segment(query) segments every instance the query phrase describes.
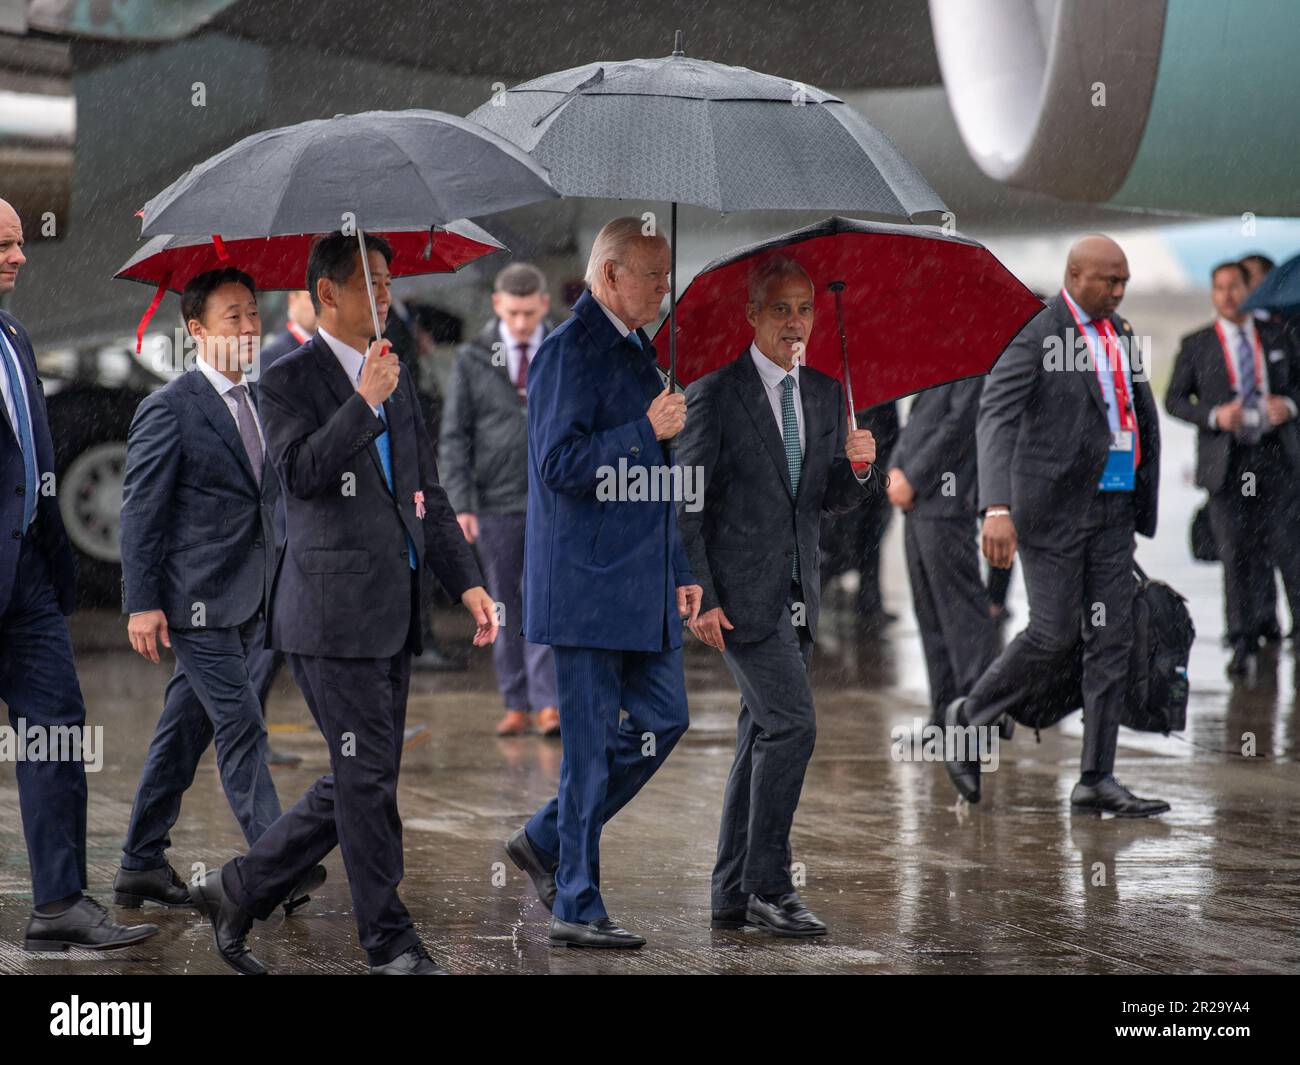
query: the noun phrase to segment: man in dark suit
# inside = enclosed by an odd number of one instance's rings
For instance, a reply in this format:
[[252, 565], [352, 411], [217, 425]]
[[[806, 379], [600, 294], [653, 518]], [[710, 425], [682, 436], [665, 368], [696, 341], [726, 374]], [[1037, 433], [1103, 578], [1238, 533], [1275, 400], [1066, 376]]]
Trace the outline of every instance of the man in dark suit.
[[1300, 434], [1296, 421], [1300, 387], [1294, 353], [1281, 328], [1240, 309], [1247, 296], [1245, 268], [1234, 260], [1213, 268], [1211, 295], [1217, 315], [1215, 323], [1184, 337], [1166, 395], [1166, 407], [1171, 415], [1198, 427], [1196, 483], [1209, 491], [1209, 515], [1223, 569], [1227, 634], [1233, 648], [1229, 674], [1246, 672], [1268, 622], [1259, 605], [1267, 602], [1266, 585], [1273, 582], [1273, 563], [1281, 569], [1293, 619], [1300, 608], [1300, 493], [1295, 486], [1300, 467]]
[[504, 606], [505, 622], [493, 650], [494, 666], [506, 713], [495, 729], [499, 736], [521, 735], [534, 726], [542, 735], [557, 735], [560, 725], [551, 648], [525, 640], [520, 629], [528, 473], [526, 385], [529, 365], [551, 327], [545, 318], [551, 304], [544, 274], [531, 264], [520, 262], [505, 267], [496, 277], [492, 297], [494, 316], [479, 335], [459, 348], [453, 365], [442, 432], [443, 483], [467, 541], [477, 545], [491, 594]]
[[258, 377], [283, 357], [309, 341], [316, 328], [316, 312], [309, 293], [305, 289], [288, 292], [286, 302], [286, 317], [284, 329], [272, 336], [261, 345], [258, 363]]
[[929, 389], [916, 396], [892, 457], [888, 490], [889, 499], [905, 516], [904, 547], [915, 612], [927, 664], [932, 710], [930, 724], [942, 725], [944, 708], [962, 693], [969, 691], [997, 654], [997, 622], [990, 616], [977, 545], [977, 508], [978, 488], [976, 428], [984, 378], [976, 377]]
[[754, 265], [745, 313], [755, 332], [751, 345], [734, 361], [694, 382], [687, 391], [689, 422], [678, 454], [683, 468], [702, 471], [701, 499], [678, 502], [678, 520], [688, 558], [703, 590], [701, 612], [691, 632], [722, 653], [741, 693], [736, 753], [725, 792], [717, 857], [712, 879], [712, 918], [714, 927], [757, 926], [778, 936], [799, 937], [824, 935], [827, 927], [804, 906], [792, 883], [789, 835], [817, 731], [808, 671], [820, 607], [820, 526], [823, 512], [850, 510], [881, 490], [873, 469], [875, 442], [870, 430], [849, 429], [842, 389], [835, 380], [800, 363], [813, 326], [814, 284], [794, 260], [776, 255]]
[[992, 728], [1005, 711], [1053, 683], [1083, 635], [1084, 734], [1080, 779], [1071, 793], [1072, 809], [1138, 817], [1168, 811], [1167, 802], [1138, 798], [1116, 780], [1113, 773], [1121, 708], [1128, 695], [1130, 646], [1133, 640], [1134, 534], [1153, 535], [1157, 524], [1159, 429], [1156, 405], [1141, 360], [1127, 353], [1137, 350], [1130, 325], [1116, 314], [1130, 275], [1121, 247], [1103, 235], [1090, 235], [1077, 241], [1069, 251], [1063, 288], [1010, 345], [989, 375], [982, 395], [977, 431], [984, 554], [993, 566], [1006, 568], [1019, 548], [1029, 599], [1029, 624], [989, 667], [964, 699], [955, 700], [946, 710], [948, 771], [960, 794], [973, 803], [980, 798], [979, 762], [957, 750], [958, 729]]
[[507, 841], [507, 855], [532, 879], [542, 903], [553, 912], [549, 942], [579, 947], [638, 948], [646, 941], [610, 920], [600, 893], [599, 842], [603, 827], [647, 782], [688, 727], [681, 651], [681, 619], [697, 613], [700, 593], [683, 550], [670, 497], [640, 498], [630, 487], [634, 479], [668, 474], [670, 461], [661, 442], [678, 434], [685, 421], [685, 398], [664, 388], [644, 326], [655, 319], [668, 286], [669, 246], [662, 236], [644, 236], [640, 218], [618, 218], [602, 228], [593, 245], [585, 277], [591, 289], [578, 300], [571, 316], [546, 338], [528, 372], [529, 487], [525, 551], [524, 632], [529, 641], [554, 647], [563, 754], [558, 794]]
[[[115, 903], [136, 908], [146, 901], [173, 906], [190, 906], [189, 889], [166, 860], [171, 831], [204, 751], [215, 740], [219, 776], [233, 812], [250, 846], [280, 816], [281, 808], [268, 767], [266, 730], [248, 659], [265, 642], [264, 609], [280, 536], [277, 524], [279, 481], [264, 461], [265, 447], [254, 392], [246, 376], [260, 329], [254, 280], [232, 267], [200, 274], [187, 284], [181, 298], [182, 318], [196, 346], [195, 366], [140, 403], [129, 431], [122, 511], [123, 611], [129, 615], [128, 636], [135, 651], [157, 664], [160, 644], [175, 651], [176, 666], [141, 776], [115, 882]], [[285, 904], [292, 911], [325, 876], [318, 866]]]
[[[254, 918], [265, 919], [294, 884], [337, 845], [341, 850], [360, 936], [372, 974], [433, 975], [443, 973], [427, 954], [396, 891], [403, 874], [401, 823], [396, 797], [412, 653], [419, 653], [425, 612], [434, 577], [471, 612], [477, 622], [476, 645], [495, 639], [494, 607], [441, 486], [412, 382], [382, 339], [373, 342], [369, 296], [357, 236], [334, 232], [313, 244], [306, 277], [320, 316], [314, 339], [274, 365], [261, 380], [261, 411], [269, 454], [285, 493], [287, 543], [278, 563], [269, 612], [271, 640], [285, 655], [328, 747], [332, 772], [322, 777], [242, 856], [211, 872], [191, 892], [212, 921], [216, 946], [225, 961], [242, 974], [266, 972], [245, 943]], [[389, 304], [391, 248], [380, 237], [365, 236], [368, 264], [381, 325]]]
[[[47, 736], [83, 734], [85, 711], [65, 616], [75, 608], [74, 562], [54, 491], [54, 453], [43, 393], [30, 338], [16, 318], [0, 310], [0, 694], [13, 729]], [[137, 944], [159, 931], [156, 925], [123, 926], [113, 923], [104, 907], [86, 894], [86, 786], [84, 760], [80, 758], [20, 759], [16, 767], [19, 804], [31, 871], [33, 910], [25, 929], [25, 947], [30, 950], [111, 949]], [[21, 221], [10, 204], [0, 198], [0, 298], [14, 290], [19, 270], [26, 262]]]

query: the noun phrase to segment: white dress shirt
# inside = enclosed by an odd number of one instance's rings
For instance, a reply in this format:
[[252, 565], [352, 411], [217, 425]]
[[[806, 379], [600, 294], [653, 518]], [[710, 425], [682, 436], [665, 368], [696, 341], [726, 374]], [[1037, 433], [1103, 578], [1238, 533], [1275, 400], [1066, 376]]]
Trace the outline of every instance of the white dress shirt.
[[[18, 438], [18, 420], [15, 402], [22, 402], [28, 417], [28, 424], [31, 425], [34, 439], [34, 422], [31, 417], [31, 407], [28, 396], [23, 366], [17, 355], [16, 347], [11, 343], [10, 338], [0, 326], [0, 342], [4, 347], [4, 351], [0, 353], [0, 358], [4, 358], [13, 366], [19, 382], [20, 396], [14, 398], [9, 387], [8, 372], [0, 365], [0, 393], [3, 397], [5, 412], [15, 437]], [[38, 480], [41, 472], [37, 463], [37, 474]]]
[[614, 312], [600, 301], [593, 293], [592, 297], [618, 331], [622, 337], [626, 338], [632, 331]]
[[801, 397], [799, 386], [799, 363], [795, 361], [789, 373], [762, 353], [755, 343], [751, 343], [749, 353], [755, 364], [761, 379], [777, 424], [778, 432], [783, 437], [782, 399], [784, 392], [783, 381], [787, 375], [794, 379], [794, 387], [792, 393], [799, 438], [800, 454], [804, 454], [806, 442]]
[[[322, 326], [318, 324], [317, 333], [335, 355], [348, 379], [356, 389], [366, 356], [364, 353], [333, 336]], [[371, 406], [372, 411], [378, 416], [382, 417], [382, 406]]]
[[[765, 356], [754, 342], [750, 344], [749, 353], [754, 362], [759, 374], [776, 421], [779, 435], [784, 439], [782, 407], [784, 388], [782, 383], [788, 372]], [[806, 454], [806, 436], [799, 380], [800, 364], [796, 360], [788, 374], [795, 380], [792, 395], [799, 438], [800, 454]], [[873, 467], [869, 466], [865, 471], [853, 471], [859, 483], [870, 479]]]
[[[196, 360], [196, 367], [211, 384], [221, 398], [234, 419], [238, 430], [238, 401], [231, 391], [238, 384], [248, 385], [242, 374], [238, 382], [233, 382], [207, 363], [200, 355]], [[265, 439], [258, 415], [249, 397], [249, 405], [264, 453], [266, 449]]]
[[[519, 343], [510, 332], [505, 322], [498, 319], [498, 335], [505, 348], [506, 356], [506, 366], [510, 381], [514, 383], [518, 381], [521, 357], [518, 349]], [[544, 330], [540, 321], [527, 342], [529, 361], [535, 356], [544, 338]]]
[[[1253, 360], [1257, 335], [1253, 316], [1248, 315], [1240, 325], [1220, 316], [1217, 320], [1229, 347], [1237, 379], [1241, 378], [1239, 352], [1243, 333]], [[1269, 353], [1264, 350], [1261, 362], [1262, 372], [1256, 386], [1261, 400], [1261, 407], [1266, 407], [1265, 400], [1271, 394], [1268, 381], [1269, 369]], [[1209, 427], [1218, 429], [1217, 413], [1221, 404], [1211, 408], [1207, 420]], [[1288, 397], [1282, 397], [1289, 409], [1293, 418], [1298, 414], [1297, 405]], [[1261, 428], [1265, 433], [1273, 431], [1275, 427], [1270, 425], [1265, 414]]]

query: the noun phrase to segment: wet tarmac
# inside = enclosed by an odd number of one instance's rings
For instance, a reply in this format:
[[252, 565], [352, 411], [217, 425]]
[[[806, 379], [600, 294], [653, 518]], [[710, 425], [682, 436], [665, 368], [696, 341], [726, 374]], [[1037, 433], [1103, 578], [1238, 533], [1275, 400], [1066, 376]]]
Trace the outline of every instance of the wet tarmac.
[[[432, 726], [433, 740], [406, 754], [399, 793], [407, 853], [402, 895], [431, 953], [455, 973], [1300, 973], [1300, 725], [1295, 714], [1297, 674], [1289, 642], [1243, 684], [1225, 679], [1219, 569], [1189, 560], [1185, 530], [1197, 495], [1187, 481], [1192, 434], [1167, 426], [1161, 534], [1138, 549], [1144, 567], [1188, 595], [1197, 625], [1188, 730], [1177, 738], [1122, 732], [1117, 776], [1136, 791], [1169, 800], [1171, 813], [1145, 822], [1070, 816], [1067, 796], [1077, 776], [1078, 715], [1035, 741], [1024, 729], [1001, 748], [998, 771], [986, 774], [981, 805], [959, 804], [940, 764], [894, 761], [890, 730], [927, 714], [925, 681], [895, 521], [885, 547], [885, 595], [900, 620], [879, 635], [864, 634], [843, 611], [826, 616], [814, 663], [819, 735], [792, 838], [805, 901], [831, 926], [825, 941], [790, 943], [754, 931], [710, 931], [708, 887], [723, 787], [732, 752], [737, 695], [717, 655], [693, 643], [687, 653], [692, 728], [644, 792], [606, 828], [602, 891], [613, 916], [650, 940], [643, 951], [600, 953], [548, 947], [545, 912], [504, 854], [502, 842], [556, 788], [559, 742], [535, 737], [501, 740], [491, 734], [500, 711], [487, 653], [477, 653], [469, 673], [415, 675], [408, 718]], [[126, 650], [122, 620], [107, 611], [78, 614], [74, 630], [90, 723], [105, 726], [103, 771], [90, 775], [89, 889], [106, 903], [144, 753], [160, 708], [166, 673]], [[224, 973], [203, 920], [190, 910], [115, 911], [124, 919], [156, 921], [163, 932], [141, 947], [113, 954], [28, 955], [17, 947], [31, 900], [12, 764], [0, 765], [0, 973]], [[278, 973], [363, 973], [342, 863], [337, 852], [327, 859], [329, 882], [300, 913], [255, 927], [255, 952]], [[184, 804], [170, 856], [183, 877], [198, 863], [221, 863], [243, 848], [209, 753]], [[287, 672], [271, 707], [274, 747], [303, 755], [301, 767], [273, 770], [282, 801], [290, 804], [327, 765], [325, 749]], [[437, 619], [442, 638], [468, 643], [470, 627], [450, 610]], [[1011, 633], [1024, 623], [1023, 587], [1013, 584]], [[1246, 733], [1255, 737], [1255, 757], [1240, 756]]]

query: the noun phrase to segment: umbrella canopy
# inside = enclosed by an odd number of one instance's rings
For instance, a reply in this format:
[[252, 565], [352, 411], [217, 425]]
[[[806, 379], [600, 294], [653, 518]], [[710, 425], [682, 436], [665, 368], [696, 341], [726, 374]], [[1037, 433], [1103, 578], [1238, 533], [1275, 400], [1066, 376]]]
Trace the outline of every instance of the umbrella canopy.
[[422, 228], [491, 213], [557, 196], [541, 166], [511, 142], [463, 118], [426, 109], [336, 116], [253, 134], [191, 169], [148, 202], [142, 212], [142, 236], [220, 234], [226, 238], [326, 232], [342, 228], [350, 218], [356, 227], [375, 231]]
[[565, 196], [642, 199], [689, 203], [723, 212], [762, 209], [841, 210], [893, 222], [940, 222], [946, 206], [890, 139], [842, 100], [819, 89], [744, 68], [700, 60], [676, 52], [668, 57], [592, 63], [544, 76], [508, 89], [471, 113], [470, 118], [524, 148], [549, 170], [554, 186]]
[[1300, 254], [1273, 268], [1265, 277], [1243, 306], [1246, 310], [1267, 309], [1286, 315], [1300, 314]]
[[[161, 235], [150, 239], [115, 273], [114, 278], [155, 285], [156, 293], [137, 326], [137, 353], [141, 350], [144, 333], [167, 290], [181, 293], [192, 278], [211, 270], [232, 266], [250, 275], [260, 290], [295, 290], [304, 288], [309, 251], [318, 234], [293, 234], [280, 236], [233, 239]], [[493, 252], [507, 249], [482, 228], [463, 220], [430, 229], [388, 231], [379, 233], [394, 249], [390, 270], [393, 277], [452, 272]]]
[[[235, 267], [250, 275], [260, 290], [295, 290], [304, 288], [308, 254], [317, 234], [295, 234], [282, 236], [232, 239], [159, 235], [146, 242], [114, 275], [115, 279], [132, 280], [181, 292], [193, 277], [216, 268]], [[392, 246], [394, 254], [390, 269], [393, 278], [450, 272], [506, 247], [481, 228], [464, 220], [433, 229], [392, 230], [376, 233]]]
[[[859, 410], [958, 379], [987, 373], [1020, 330], [1044, 305], [982, 245], [967, 238], [928, 227], [901, 226], [832, 217], [808, 227], [737, 250], [706, 265], [682, 294], [677, 308], [678, 374], [686, 384], [736, 358], [753, 340], [753, 330], [745, 318], [749, 273], [759, 260], [777, 254], [793, 259], [807, 271], [815, 286], [814, 323], [804, 361], [812, 367], [844, 381]], [[836, 282], [842, 282], [842, 330], [837, 328]], [[654, 337], [659, 352], [669, 323], [665, 321]]]

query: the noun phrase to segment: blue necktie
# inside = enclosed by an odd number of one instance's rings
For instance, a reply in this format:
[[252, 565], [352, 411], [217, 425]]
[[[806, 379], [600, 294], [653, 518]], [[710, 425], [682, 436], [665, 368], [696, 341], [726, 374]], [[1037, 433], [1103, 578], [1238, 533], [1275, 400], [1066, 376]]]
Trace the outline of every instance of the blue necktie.
[[[792, 375], [788, 374], [781, 381], [783, 389], [781, 403], [783, 441], [793, 493], [797, 496], [801, 473], [802, 458], [794, 400], [795, 381]], [[795, 554], [792, 565], [792, 579], [797, 583], [800, 579], [798, 547], [796, 538]]]
[[643, 351], [644, 347], [639, 336], [635, 330], [631, 330], [627, 335], [626, 339], [634, 345], [638, 349]]
[[[390, 436], [387, 431], [377, 437], [375, 443], [380, 459], [385, 479], [389, 489], [395, 495]], [[417, 566], [417, 558], [414, 546], [408, 533], [406, 538], [410, 568], [414, 570]], [[378, 415], [387, 427], [386, 411], [382, 403], [379, 408]], [[357, 384], [361, 376], [361, 369], [357, 375]]]
[[25, 401], [16, 354], [5, 337], [0, 336], [0, 356], [4, 360], [6, 374], [15, 412], [15, 429], [23, 459], [24, 475], [24, 495], [22, 529], [25, 533], [34, 515], [37, 504], [36, 488], [37, 474], [34, 442], [27, 405]]
[[[1253, 349], [1247, 336], [1245, 325], [1239, 327], [1238, 339], [1239, 385], [1240, 398], [1243, 408], [1253, 410], [1258, 406], [1259, 396], [1259, 383], [1256, 373]], [[1244, 427], [1241, 435], [1243, 442], [1253, 445], [1258, 443], [1262, 437], [1262, 429], [1258, 426], [1253, 427]]]

